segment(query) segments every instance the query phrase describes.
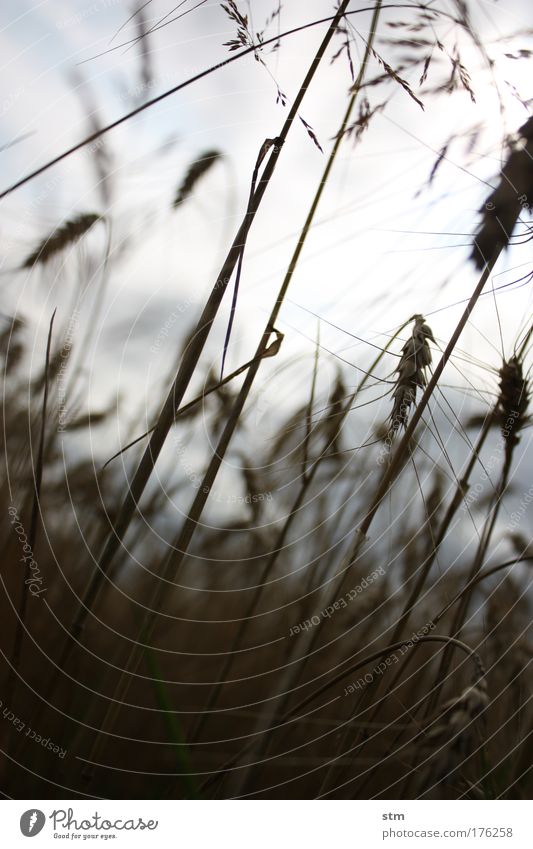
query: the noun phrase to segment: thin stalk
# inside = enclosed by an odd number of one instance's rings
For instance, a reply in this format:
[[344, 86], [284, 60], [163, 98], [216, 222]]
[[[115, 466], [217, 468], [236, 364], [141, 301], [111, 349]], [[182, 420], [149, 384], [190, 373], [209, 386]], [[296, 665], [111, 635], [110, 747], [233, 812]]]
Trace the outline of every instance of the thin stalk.
[[[460, 600], [465, 591], [502, 570], [513, 566], [520, 562], [533, 561], [533, 555], [525, 555], [483, 570], [477, 575], [449, 602], [439, 612], [427, 625], [435, 627], [453, 605]], [[402, 729], [396, 736], [377, 764], [372, 767], [362, 784], [353, 791], [353, 798], [363, 798], [362, 793], [367, 782], [377, 768], [383, 768], [384, 761], [398, 751], [398, 744], [404, 730]], [[414, 645], [412, 650], [406, 658], [402, 666], [398, 671], [388, 688], [388, 693], [394, 692], [395, 686], [398, 680], [417, 656], [417, 645]], [[357, 741], [343, 754], [346, 756], [357, 748], [361, 750], [361, 744]], [[365, 725], [372, 727], [376, 724], [371, 716]], [[376, 715], [378, 707], [384, 703], [384, 697], [379, 699], [374, 716]], [[356, 705], [356, 710], [361, 716], [360, 702]], [[417, 709], [422, 705], [421, 701], [416, 705]], [[349, 721], [353, 721], [353, 715]]]
[[[181, 531], [174, 543], [163, 569], [163, 575], [168, 580], [175, 580], [185, 558], [189, 546], [245, 404], [262, 360], [267, 349], [269, 339], [276, 322], [306, 240], [309, 233], [325, 186], [329, 177], [351, 115], [362, 80], [368, 59], [365, 53], [366, 58], [339, 131], [314, 198], [270, 316], [247, 374], [198, 491]], [[249, 616], [242, 620], [236, 638], [237, 646], [241, 641], [249, 619], [259, 599], [264, 580], [260, 581], [249, 608]], [[264, 578], [269, 573], [283, 545], [279, 545], [267, 563], [264, 572]], [[222, 675], [207, 701], [212, 705], [217, 700], [223, 681]], [[206, 710], [193, 730], [195, 740], [202, 729]], [[152, 632], [156, 620], [155, 613], [150, 613], [151, 625], [147, 625], [147, 632]], [[156, 610], [164, 590], [164, 585], [151, 609]], [[231, 651], [225, 663], [224, 673], [233, 660]], [[375, 8], [373, 21], [377, 21], [380, 3]], [[134, 660], [132, 651], [132, 661], [137, 669], [140, 659]], [[344, 3], [339, 9], [340, 16], [348, 3]], [[370, 47], [373, 39], [374, 25], [369, 40]], [[331, 26], [328, 35], [332, 37], [333, 31]], [[281, 533], [286, 534], [288, 526]], [[368, 55], [371, 48], [367, 45]]]
[[[492, 536], [501, 505], [503, 496], [507, 487], [512, 460], [512, 446], [506, 453], [500, 480], [489, 515], [487, 516], [468, 578], [466, 586], [460, 596], [460, 603], [455, 615], [451, 628], [452, 635], [458, 635], [464, 624], [471, 599], [476, 577], [480, 574]], [[448, 674], [452, 657], [451, 651], [448, 647], [443, 654], [433, 690], [432, 698], [428, 704], [428, 711], [434, 708]]]
[[[121, 543], [174, 419], [206, 341], [232, 273], [236, 267], [245, 244], [247, 235], [273, 173], [283, 145], [303, 100], [350, 0], [343, 0], [327, 31], [309, 68], [275, 144], [269, 147], [269, 157], [262, 176], [249, 203], [247, 212], [202, 314], [152, 434], [150, 441], [126, 495], [113, 531], [107, 539], [98, 566], [82, 601], [82, 605], [71, 629], [59, 666], [64, 666], [80, 633], [86, 618], [95, 601], [115, 553]], [[250, 367], [210, 464], [176, 543], [177, 563], [170, 556], [163, 569], [163, 578], [169, 580], [180, 566], [192, 537], [256, 374], [268, 348], [268, 344], [292, 273], [292, 268], [281, 290]], [[145, 628], [147, 634], [152, 634], [157, 618], [156, 610], [167, 591], [166, 584], [162, 582], [155, 595], [155, 603]], [[133, 649], [131, 659], [137, 669], [141, 659], [138, 651]], [[340, 143], [339, 138], [334, 147], [336, 151]]]
[[[214, 73], [224, 67], [240, 59], [257, 51], [257, 45], [255, 44], [230, 56], [179, 84], [154, 97], [107, 125], [99, 129], [19, 180], [0, 193], [0, 200], [76, 152], [82, 149], [113, 129], [165, 99], [192, 84]], [[262, 42], [262, 48], [275, 43], [286, 37], [329, 22], [335, 22], [335, 29], [339, 19], [339, 11], [333, 16], [327, 16], [299, 26], [267, 39]], [[382, 8], [407, 9], [413, 9], [413, 3], [388, 3]], [[349, 12], [342, 12], [340, 16], [360, 14], [375, 10], [373, 5]], [[417, 8], [421, 10], [433, 10], [430, 5], [420, 4]], [[456, 22], [453, 16], [441, 11], [440, 14]]]
[[486, 265], [463, 314], [456, 327], [436, 367], [420, 400], [412, 414], [401, 441], [380, 483], [364, 518], [357, 530], [357, 538], [353, 549], [352, 560], [357, 557], [360, 547], [365, 538], [382, 501], [403, 465], [405, 456], [408, 451], [410, 442], [416, 428], [426, 408], [444, 369], [453, 352], [456, 345], [481, 294], [501, 251], [497, 251]]
[[[178, 372], [169, 392], [151, 436], [150, 440], [126, 494], [113, 528], [105, 543], [92, 579], [84, 595], [80, 609], [72, 625], [59, 665], [65, 666], [75, 640], [79, 637], [86, 619], [95, 601], [115, 555], [123, 540], [174, 420], [175, 412], [179, 407], [193, 375], [233, 272], [238, 262], [250, 228], [272, 177], [284, 143], [306, 93], [314, 77], [349, 0], [344, 0], [326, 33], [294, 101], [275, 144], [270, 148], [269, 157], [241, 225], [210, 294], [189, 345], [184, 353]], [[264, 356], [271, 331], [271, 326], [264, 335], [257, 355], [260, 359]], [[255, 366], [255, 374], [259, 366], [258, 362]]]
[[[533, 555], [523, 555], [492, 567], [484, 569], [470, 579], [467, 583], [439, 612], [428, 624], [436, 627], [439, 622], [451, 608], [462, 598], [464, 594], [489, 577], [520, 562], [533, 561]], [[416, 652], [417, 646], [415, 645], [389, 686], [388, 692], [394, 692], [397, 681], [407, 670], [417, 656]], [[383, 761], [397, 750], [398, 743], [403, 731], [401, 731], [394, 739], [378, 765], [382, 765]], [[384, 702], [380, 698], [373, 715], [368, 719], [369, 723], [374, 721], [379, 709]], [[354, 791], [354, 798], [360, 798], [359, 794], [364, 791], [365, 782]], [[371, 777], [376, 765], [367, 776], [367, 781]]]
[[[285, 548], [285, 544], [293, 522], [301, 509], [303, 505], [305, 497], [322, 462], [328, 458], [329, 450], [333, 440], [329, 440], [319, 457], [315, 459], [310, 469], [302, 480], [302, 484], [288, 514], [287, 518], [276, 539], [263, 570], [256, 585], [254, 594], [242, 618], [231, 646], [226, 656], [218, 681], [211, 691], [208, 700], [191, 733], [190, 739], [193, 743], [198, 740], [204, 725], [218, 700], [223, 685], [229, 673], [237, 651], [242, 642], [258, 604], [264, 588], [277, 562], [279, 555]], [[350, 395], [342, 413], [339, 425], [339, 430], [348, 415], [355, 400], [388, 348], [396, 337], [396, 333], [376, 358], [355, 391]]]
[[[528, 401], [528, 386], [523, 377], [522, 363], [520, 358], [525, 352], [533, 327], [526, 335], [520, 350], [518, 360], [515, 356], [508, 364], [505, 360], [500, 371], [500, 393], [498, 403], [502, 418], [502, 437], [505, 443], [504, 461], [499, 484], [495, 492], [488, 515], [485, 521], [482, 533], [471, 569], [468, 584], [461, 596], [460, 603], [453, 621], [452, 629], [453, 633], [460, 633], [466, 619], [468, 608], [472, 595], [471, 582], [480, 571], [486, 556], [509, 479], [514, 451], [519, 441], [518, 434], [524, 424]], [[451, 665], [451, 654], [447, 649], [443, 654], [435, 687], [436, 696], [438, 696]]]
[[[93, 311], [88, 322], [79, 346], [79, 352], [77, 359], [72, 367], [72, 371], [70, 379], [65, 391], [67, 397], [74, 392], [75, 387], [82, 370], [84, 359], [88, 354], [92, 334], [97, 332], [98, 324], [103, 307], [109, 280], [110, 261], [112, 245], [112, 223], [110, 218], [102, 216], [107, 232], [105, 251], [102, 266], [102, 271], [98, 287], [93, 297]], [[90, 286], [90, 280], [87, 285]]]
[[453, 499], [449, 505], [440, 525], [431, 552], [421, 565], [420, 574], [405, 605], [391, 638], [393, 642], [397, 640], [407, 624], [431, 569], [438, 551], [449, 530], [452, 521], [470, 486], [470, 477], [475, 466], [480, 457], [480, 453], [493, 424], [495, 416], [495, 409], [487, 416], [477, 442], [471, 453], [465, 472], [457, 484]]
[[[37, 458], [34, 474], [33, 498], [28, 541], [31, 552], [31, 557], [34, 557], [39, 524], [40, 506], [40, 497], [43, 473], [47, 408], [49, 388], [49, 369], [54, 319], [56, 314], [56, 309], [54, 309], [49, 326], [45, 358], [44, 383], [39, 442]], [[25, 578], [22, 589], [19, 605], [16, 630], [9, 671], [6, 687], [8, 695], [7, 704], [13, 704], [17, 678], [16, 673], [19, 667], [22, 648], [29, 593], [29, 586], [31, 574], [30, 567], [26, 563], [25, 568]]]
[[[255, 358], [241, 366], [209, 388], [191, 401], [177, 410], [175, 416], [176, 420], [192, 410], [202, 401], [211, 394], [223, 387], [246, 371], [254, 362]], [[111, 462], [153, 432], [154, 426], [127, 444], [105, 462], [102, 468], [106, 468]], [[263, 356], [263, 358], [275, 356], [280, 348], [283, 336], [279, 331], [273, 330], [277, 335], [277, 339], [268, 347]]]
[[[481, 432], [476, 445], [472, 451], [466, 468], [460, 480], [458, 480], [454, 495], [439, 526], [431, 551], [420, 566], [420, 573], [405, 605], [391, 637], [392, 642], [398, 640], [407, 625], [428, 577], [438, 551], [449, 530], [452, 521], [469, 488], [471, 475], [490, 430], [495, 416], [494, 409], [487, 418]], [[365, 688], [354, 708], [353, 712], [359, 710], [363, 700], [368, 700], [371, 693], [375, 701], [374, 710], [368, 721], [374, 722], [384, 702], [379, 697], [380, 691], [385, 683], [384, 678], [374, 679], [369, 686]], [[388, 687], [389, 692], [394, 691], [397, 682], [403, 676], [418, 655], [416, 645], [413, 651], [407, 656], [396, 672]], [[341, 751], [349, 731], [349, 725], [339, 747]], [[360, 746], [364, 746], [363, 740]]]
[[180, 773], [180, 779], [185, 791], [185, 798], [198, 799], [198, 791], [194, 777], [188, 749], [185, 742], [180, 722], [173, 709], [172, 702], [165, 686], [156, 656], [152, 649], [146, 647], [144, 650], [146, 665], [152, 680], [156, 700], [159, 708], [163, 715], [169, 739], [169, 743], [175, 752], [176, 764]]
[[[321, 455], [314, 462], [296, 497], [295, 501], [268, 560], [256, 591], [256, 595], [247, 613], [250, 618], [258, 602], [262, 588], [274, 567], [280, 553], [284, 550], [285, 542], [292, 524], [303, 504], [306, 493], [323, 461], [327, 459], [330, 446], [333, 440], [326, 445]], [[279, 702], [275, 702], [266, 713], [260, 717], [257, 732], [263, 731], [266, 735], [276, 721], [277, 715], [285, 710], [292, 690], [297, 686], [308, 658], [313, 651], [318, 637], [318, 628], [310, 633], [309, 644], [303, 652], [300, 667], [296, 672], [292, 668], [292, 664], [288, 665], [284, 677], [278, 687], [280, 693]], [[402, 331], [408, 322], [400, 327], [374, 361], [358, 386], [345, 405], [339, 425], [339, 429], [349, 413], [356, 398], [388, 349]], [[229, 669], [234, 656], [230, 655], [219, 683], [219, 688]], [[258, 742], [262, 752], [268, 743], [268, 735]], [[241, 639], [249, 623], [249, 619], [242, 622], [240, 632]], [[214, 702], [209, 702], [203, 714], [214, 707]], [[267, 719], [266, 727], [262, 729], [265, 715]], [[231, 650], [236, 651], [237, 645]]]
[[516, 563], [533, 561], [533, 555], [524, 555], [494, 566], [484, 569], [470, 579], [462, 590], [460, 590], [452, 600], [445, 605], [433, 620], [436, 625], [454, 604], [467, 592], [468, 592], [475, 586], [487, 578], [506, 568], [516, 565]]
[[[363, 59], [355, 82], [352, 88], [352, 94], [349, 100], [346, 112], [338, 132], [321, 180], [310, 208], [299, 239], [292, 257], [262, 340], [259, 345], [256, 356], [260, 354], [264, 347], [269, 328], [274, 326], [277, 320], [279, 312], [309, 233], [326, 184], [330, 175], [363, 82], [376, 33], [382, 2], [378, 0], [374, 9], [368, 38]], [[239, 410], [238, 416], [243, 408], [257, 371], [252, 368], [249, 372], [237, 399], [236, 406]], [[205, 478], [207, 478], [212, 467], [217, 471], [223, 458], [221, 452], [227, 429], [232, 422], [228, 422]], [[306, 482], [305, 480], [299, 496], [302, 501]], [[217, 694], [222, 682], [222, 677], [217, 684]], [[232, 426], [228, 436], [228, 443], [233, 431]], [[270, 569], [273, 564], [269, 562], [266, 566]], [[254, 606], [259, 597], [257, 593], [254, 602]], [[199, 496], [204, 488], [204, 487], [200, 487]], [[289, 519], [296, 514], [292, 511]], [[285, 534], [289, 528], [283, 528]], [[259, 587], [263, 586], [261, 581]]]
[[[345, 669], [286, 711], [278, 718], [279, 726], [286, 724], [296, 714], [321, 695], [361, 668], [384, 656], [408, 645], [411, 641], [407, 639], [391, 644], [369, 655]], [[445, 635], [428, 634], [418, 637], [419, 642], [435, 642], [453, 645], [463, 651], [472, 661], [475, 667], [477, 676], [482, 677], [485, 673], [481, 659], [478, 654], [463, 642]], [[235, 755], [228, 759], [218, 771], [210, 776], [200, 787], [201, 792], [226, 775], [235, 766], [242, 757], [255, 747], [255, 741], [247, 744]], [[335, 698], [326, 702], [324, 706], [330, 705], [333, 701], [337, 701], [342, 696], [336, 696]], [[241, 769], [246, 769], [248, 765], [244, 765]], [[315, 708], [315, 712], [321, 708]], [[299, 721], [300, 717], [294, 721]]]
[[[435, 388], [476, 303], [498, 258], [500, 251], [499, 249], [487, 264], [461, 317], [446, 347], [418, 404], [411, 415], [403, 436], [390, 463], [384, 473], [368, 509], [362, 521], [355, 531], [355, 539], [351, 552], [342, 564], [339, 581], [333, 588], [327, 607], [331, 605], [340, 597], [348, 571], [357, 559], [359, 552], [374, 518], [385, 496], [403, 465], [404, 459], [409, 450], [410, 441]], [[320, 629], [316, 628], [311, 632], [310, 643], [302, 652], [302, 668], [307, 662], [320, 636]], [[286, 691], [282, 701], [284, 706], [290, 697], [290, 688], [282, 688]], [[268, 747], [268, 740], [265, 736], [262, 745]]]
[[454, 331], [446, 347], [418, 404], [413, 410], [403, 436], [380, 482], [362, 521], [355, 531], [355, 541], [350, 554], [341, 570], [341, 580], [334, 590], [332, 597], [333, 601], [340, 595], [345, 578], [346, 570], [356, 561], [362, 544], [365, 540], [373, 520], [383, 500], [403, 465], [404, 459], [409, 450], [409, 445], [416, 428], [431, 397], [440, 377], [471, 314], [499, 255], [499, 250], [487, 264], [478, 282], [465, 310]]
[[309, 457], [309, 449], [312, 427], [312, 417], [315, 400], [320, 352], [320, 323], [317, 321], [317, 336], [316, 341], [310, 394], [306, 412], [305, 433], [303, 447], [302, 472], [302, 477], [305, 482], [307, 475], [307, 469]]

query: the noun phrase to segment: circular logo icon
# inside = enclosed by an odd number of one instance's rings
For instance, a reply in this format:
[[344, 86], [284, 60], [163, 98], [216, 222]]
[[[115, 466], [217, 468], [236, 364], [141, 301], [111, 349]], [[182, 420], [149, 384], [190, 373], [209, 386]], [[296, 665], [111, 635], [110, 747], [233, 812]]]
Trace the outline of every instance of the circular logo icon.
[[46, 821], [45, 813], [37, 809], [30, 809], [23, 813], [20, 819], [20, 829], [23, 835], [27, 837], [32, 837], [40, 833], [44, 826]]

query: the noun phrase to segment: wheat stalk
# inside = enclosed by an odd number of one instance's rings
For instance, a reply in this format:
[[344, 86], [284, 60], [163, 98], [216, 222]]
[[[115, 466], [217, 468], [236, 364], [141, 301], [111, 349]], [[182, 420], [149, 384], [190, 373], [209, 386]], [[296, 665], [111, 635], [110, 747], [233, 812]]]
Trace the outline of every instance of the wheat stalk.
[[214, 165], [218, 161], [223, 157], [222, 153], [216, 149], [212, 149], [205, 152], [190, 165], [177, 191], [172, 205], [174, 209], [183, 203], [190, 195], [198, 182]]
[[393, 408], [390, 416], [389, 437], [393, 436], [401, 427], [405, 428], [407, 424], [411, 407], [415, 404], [418, 390], [424, 389], [427, 384], [425, 373], [426, 368], [431, 364], [432, 358], [428, 340], [435, 342], [432, 331], [425, 321], [424, 316], [416, 314], [412, 319], [414, 323], [410, 337], [403, 346], [400, 360], [396, 371], [398, 375], [393, 393]]
[[[44, 463], [45, 441], [49, 387], [51, 350], [52, 342], [53, 326], [56, 313], [55, 308], [50, 319], [46, 348], [44, 372], [43, 397], [41, 412], [40, 432], [37, 459], [33, 473], [33, 498], [28, 541], [30, 549], [34, 554], [39, 527], [39, 517], [41, 513], [41, 489]], [[23, 642], [29, 594], [29, 580], [31, 573], [30, 566], [25, 564], [25, 578], [22, 589], [19, 604], [15, 637], [12, 652], [7, 684], [8, 702], [13, 702]]]
[[[310, 231], [326, 185], [330, 175], [364, 79], [369, 58], [376, 32], [382, 4], [380, 0], [374, 8], [369, 37], [356, 82], [353, 87], [350, 99], [338, 133], [305, 221], [297, 244], [291, 259], [256, 355], [260, 355], [268, 338], [268, 330], [276, 321]], [[301, 506], [307, 490], [326, 453], [325, 449], [306, 475], [289, 515], [280, 532], [277, 543], [267, 561], [259, 586], [251, 601], [247, 614], [248, 622], [259, 600], [264, 582], [274, 566], [281, 551], [293, 520]], [[248, 373], [235, 404], [233, 412], [214, 454], [204, 482], [210, 485], [211, 475], [218, 470], [238, 418], [244, 406], [257, 372], [257, 367], [252, 367]], [[227, 674], [233, 660], [233, 654], [243, 637], [247, 626], [244, 621], [237, 634], [235, 642], [224, 666], [223, 673]], [[223, 681], [222, 675], [211, 693], [207, 705], [207, 711], [212, 708], [219, 696]], [[207, 715], [205, 713], [194, 726], [195, 740], [201, 731]], [[362, 385], [356, 390], [344, 408], [345, 417]], [[344, 12], [346, 3], [338, 10]], [[286, 702], [282, 702], [281, 711]], [[270, 713], [269, 723], [272, 717]]]
[[[412, 646], [412, 639], [406, 639], [388, 645], [346, 667], [292, 707], [277, 715], [275, 724], [279, 727], [283, 726], [316, 699], [362, 668], [395, 652], [407, 646]], [[474, 680], [478, 682], [485, 674], [485, 669], [479, 655], [466, 644], [458, 639], [436, 634], [426, 634], [418, 637], [417, 643], [440, 643], [460, 649], [471, 661], [474, 666]], [[239, 762], [243, 756], [253, 750], [257, 742], [253, 739], [229, 759], [201, 785], [200, 791], [204, 791], [215, 782], [226, 776], [227, 772]], [[270, 729], [265, 729], [264, 734], [268, 733]], [[258, 761], [254, 757], [254, 765]], [[345, 666], [345, 662], [340, 665]]]
[[529, 401], [529, 388], [527, 380], [524, 376], [522, 363], [518, 356], [514, 355], [508, 361], [504, 361], [499, 371], [500, 381], [499, 385], [498, 414], [499, 422], [502, 435], [506, 442], [506, 452], [510, 452], [519, 442], [521, 430], [525, 427], [526, 413]]
[[[57, 164], [122, 124], [174, 94], [183, 90], [190, 85], [215, 73], [222, 68], [257, 51], [257, 45], [253, 44], [229, 56], [147, 101], [105, 126], [90, 134], [80, 141], [13, 183], [0, 193], [0, 200], [12, 193], [22, 186], [28, 183]], [[336, 23], [339, 19], [338, 9], [335, 14], [326, 16], [290, 29], [262, 41], [261, 45], [263, 48], [271, 44], [276, 44], [288, 36], [303, 32], [325, 23]], [[341, 17], [351, 15], [361, 14], [372, 10], [376, 6], [370, 6], [351, 11], [343, 10]], [[441, 11], [444, 17], [452, 17]], [[406, 4], [407, 9], [412, 7]]]
[[[474, 580], [480, 573], [487, 553], [508, 481], [512, 463], [513, 452], [519, 442], [519, 434], [525, 423], [525, 417], [529, 396], [529, 385], [524, 377], [520, 356], [514, 356], [508, 361], [504, 361], [500, 370], [499, 396], [496, 407], [503, 438], [505, 442], [505, 455], [499, 482], [495, 491], [493, 501], [485, 521], [476, 552], [468, 577], [467, 585], [461, 596], [459, 607], [456, 612], [451, 629], [451, 635], [458, 635], [463, 627], [472, 595]], [[434, 705], [447, 674], [451, 661], [451, 654], [448, 648], [444, 652], [437, 677], [433, 697], [429, 705], [429, 710]]]
[[531, 212], [533, 208], [533, 117], [529, 119], [519, 130], [518, 134], [522, 144], [514, 146], [502, 170], [498, 185], [481, 208], [482, 220], [475, 239], [472, 256], [477, 267], [481, 269], [486, 261], [495, 250], [500, 251], [507, 248], [521, 211], [526, 209]]
[[[119, 512], [113, 531], [106, 541], [96, 570], [84, 596], [83, 603], [70, 629], [70, 635], [75, 638], [83, 627], [88, 612], [93, 606], [120, 543], [128, 527], [174, 419], [175, 412], [182, 400], [208, 336], [230, 278], [242, 253], [242, 248], [273, 173], [281, 151], [306, 93], [324, 56], [349, 0], [343, 0], [326, 33], [311, 63], [277, 139], [277, 144], [269, 148], [270, 154], [256, 189], [250, 201], [243, 221], [215, 284], [166, 400], [148, 446], [139, 465]], [[277, 302], [271, 318], [260, 340], [254, 362], [250, 368], [203, 481], [179, 535], [178, 564], [182, 561], [195, 530], [204, 505], [210, 492], [230, 439], [240, 416], [246, 398], [265, 353], [283, 297]], [[163, 567], [164, 576], [167, 580], [176, 570], [171, 556]], [[63, 649], [61, 667], [70, 656], [73, 642], [69, 637]], [[119, 708], [115, 703], [108, 711], [104, 723], [113, 722]], [[149, 613], [145, 631], [152, 635], [157, 619]], [[141, 661], [134, 647], [128, 662], [134, 669]], [[97, 750], [103, 741], [101, 736], [95, 743], [93, 750]], [[156, 607], [159, 603], [160, 588], [157, 592]], [[118, 687], [124, 686], [121, 678]]]
[[27, 257], [20, 268], [29, 270], [38, 264], [45, 264], [55, 257], [67, 247], [80, 239], [97, 221], [101, 220], [101, 216], [91, 213], [83, 213], [67, 221], [55, 230], [49, 236], [42, 240], [39, 244]]
[[483, 715], [489, 704], [486, 679], [479, 676], [472, 684], [465, 688], [461, 694], [447, 701], [441, 706], [432, 722], [423, 731], [424, 739], [416, 745], [417, 752], [416, 765], [417, 796], [423, 795], [440, 784], [447, 784], [454, 779], [466, 757], [471, 753], [477, 733], [480, 729], [479, 720]]

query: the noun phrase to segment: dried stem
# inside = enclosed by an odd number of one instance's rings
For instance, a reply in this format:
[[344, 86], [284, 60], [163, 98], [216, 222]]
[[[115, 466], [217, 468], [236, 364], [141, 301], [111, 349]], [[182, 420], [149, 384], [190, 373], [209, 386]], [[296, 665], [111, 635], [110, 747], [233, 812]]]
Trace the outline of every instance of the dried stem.
[[[36, 464], [33, 479], [33, 500], [28, 539], [28, 543], [31, 550], [31, 557], [34, 557], [39, 524], [40, 506], [40, 498], [43, 472], [48, 395], [49, 387], [49, 372], [53, 327], [56, 312], [55, 308], [50, 319], [45, 358], [43, 398], [42, 405], [39, 444]], [[9, 671], [6, 687], [8, 695], [8, 704], [13, 704], [16, 685], [16, 673], [19, 667], [22, 647], [29, 593], [29, 586], [31, 574], [30, 566], [26, 563], [24, 574], [24, 580], [19, 605], [16, 630]]]
[[[196, 328], [195, 333], [185, 353], [179, 370], [143, 457], [126, 496], [113, 530], [103, 550], [98, 567], [85, 595], [79, 612], [71, 629], [72, 640], [68, 640], [59, 666], [64, 666], [73, 645], [96, 598], [110, 565], [132, 517], [173, 421], [201, 353], [231, 276], [240, 258], [247, 234], [271, 178], [282, 148], [299, 108], [349, 2], [344, 0], [332, 21], [312, 62], [275, 144], [269, 148], [269, 157], [262, 176], [248, 205], [247, 213]], [[254, 379], [264, 356], [293, 270], [281, 291], [242, 387], [220, 439], [216, 450], [175, 545], [176, 557], [167, 558], [162, 577], [170, 581], [182, 562], [195, 530]], [[151, 612], [144, 632], [151, 635], [156, 621], [156, 614]], [[156, 592], [156, 602], [153, 609], [157, 609], [162, 595], [167, 591], [163, 581]], [[132, 659], [134, 667], [141, 661]]]

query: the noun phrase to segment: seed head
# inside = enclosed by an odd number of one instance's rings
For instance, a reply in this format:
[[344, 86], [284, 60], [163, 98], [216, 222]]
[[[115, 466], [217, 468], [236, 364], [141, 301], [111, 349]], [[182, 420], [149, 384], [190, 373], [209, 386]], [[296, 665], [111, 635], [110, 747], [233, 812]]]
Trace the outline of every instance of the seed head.
[[46, 263], [54, 257], [65, 248], [82, 237], [102, 216], [95, 214], [85, 213], [67, 221], [55, 230], [52, 234], [42, 241], [32, 253], [27, 257], [22, 266], [23, 269], [28, 269], [40, 263]]
[[499, 371], [500, 379], [499, 387], [500, 391], [498, 402], [498, 416], [502, 434], [510, 448], [515, 446], [519, 440], [519, 432], [524, 427], [529, 399], [529, 390], [528, 383], [523, 374], [522, 364], [518, 357], [514, 356], [508, 361], [504, 361]]
[[401, 426], [406, 427], [411, 406], [415, 403], [418, 389], [423, 389], [426, 385], [425, 369], [431, 364], [432, 358], [428, 340], [435, 342], [431, 329], [426, 323], [423, 315], [413, 315], [414, 324], [410, 337], [403, 346], [400, 361], [396, 371], [398, 376], [395, 388], [393, 392], [393, 407], [390, 418], [389, 437], [396, 433]]

